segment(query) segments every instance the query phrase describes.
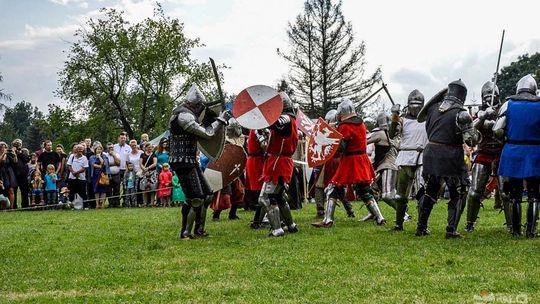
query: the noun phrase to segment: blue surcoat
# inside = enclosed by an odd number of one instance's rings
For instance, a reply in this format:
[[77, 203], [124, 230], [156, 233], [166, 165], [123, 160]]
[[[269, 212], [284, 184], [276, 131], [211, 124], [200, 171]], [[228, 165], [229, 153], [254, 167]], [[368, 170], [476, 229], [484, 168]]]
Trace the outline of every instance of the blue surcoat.
[[507, 139], [502, 152], [498, 171], [498, 175], [502, 176], [521, 179], [540, 176], [540, 102], [509, 99], [507, 106], [505, 135]]

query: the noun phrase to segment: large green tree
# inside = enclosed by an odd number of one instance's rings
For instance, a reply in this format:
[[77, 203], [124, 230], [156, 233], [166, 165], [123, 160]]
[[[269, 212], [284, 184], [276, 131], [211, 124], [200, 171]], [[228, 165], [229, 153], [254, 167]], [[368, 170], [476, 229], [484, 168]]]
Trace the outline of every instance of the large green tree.
[[[63, 68], [60, 73], [59, 87], [57, 94], [68, 101], [76, 114], [90, 116], [92, 120], [100, 119], [102, 123], [113, 125], [109, 132], [117, 134], [119, 130], [125, 130], [131, 138], [142, 133], [159, 134], [165, 129], [173, 107], [187, 91], [192, 83], [197, 83], [203, 91], [213, 98], [214, 81], [209, 64], [196, 62], [191, 56], [192, 49], [203, 46], [199, 39], [191, 39], [185, 36], [183, 24], [177, 19], [172, 19], [165, 16], [161, 7], [157, 5], [153, 17], [134, 24], [124, 19], [123, 13], [112, 9], [101, 9], [106, 17], [99, 19], [90, 19], [85, 27], [78, 30], [75, 35], [79, 39], [72, 45]], [[95, 127], [102, 127], [98, 121]]]
[[518, 57], [516, 61], [513, 62], [509, 65], [502, 68], [498, 76], [497, 84], [499, 88], [501, 98], [505, 98], [511, 95], [515, 94], [516, 86], [517, 82], [524, 76], [528, 74], [532, 74], [538, 82], [540, 74], [540, 53], [536, 53], [532, 55], [526, 54]]
[[365, 58], [366, 47], [363, 41], [356, 45], [352, 24], [345, 20], [342, 10], [342, 2], [330, 0], [305, 0], [303, 12], [298, 15], [294, 23], [289, 23], [287, 33], [289, 40], [290, 49], [289, 53], [277, 52], [290, 64], [291, 70], [289, 76], [290, 82], [295, 91], [296, 96], [304, 100], [304, 104], [312, 114], [321, 114], [335, 107], [340, 97], [348, 97], [355, 101], [359, 101], [369, 93], [373, 84], [380, 79], [380, 68], [367, 76], [365, 70], [366, 62]]

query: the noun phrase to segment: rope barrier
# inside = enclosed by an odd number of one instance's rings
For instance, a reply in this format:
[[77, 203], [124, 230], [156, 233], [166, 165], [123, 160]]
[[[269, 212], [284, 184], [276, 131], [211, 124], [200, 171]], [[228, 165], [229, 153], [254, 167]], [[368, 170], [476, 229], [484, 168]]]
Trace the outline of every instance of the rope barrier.
[[[21, 208], [13, 209], [0, 210], [0, 212], [8, 212], [23, 211], [32, 210], [45, 209], [49, 208], [58, 207], [68, 206], [73, 202], [66, 202], [68, 203], [47, 204], [43, 205], [39, 205]], [[149, 190], [141, 191], [130, 193], [128, 194], [131, 195], [135, 195], [153, 192], [156, 192], [160, 190], [166, 190], [174, 188], [172, 187], [167, 187], [165, 188], [160, 188], [153, 190]], [[121, 198], [126, 196], [125, 192], [124, 194], [112, 196], [106, 196], [105, 199], [117, 198]], [[86, 203], [101, 200], [101, 199], [97, 198], [99, 199], [93, 198], [95, 199], [89, 199], [83, 200], [83, 204]]]

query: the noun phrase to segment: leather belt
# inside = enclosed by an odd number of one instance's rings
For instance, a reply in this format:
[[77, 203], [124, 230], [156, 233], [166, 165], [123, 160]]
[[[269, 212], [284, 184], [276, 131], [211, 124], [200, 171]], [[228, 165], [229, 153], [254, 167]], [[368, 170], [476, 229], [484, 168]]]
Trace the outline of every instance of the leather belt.
[[454, 145], [442, 143], [431, 141], [429, 141], [429, 144], [439, 146], [449, 147], [458, 148], [462, 148], [462, 146], [460, 145]]
[[540, 141], [538, 140], [534, 141], [536, 140], [517, 141], [518, 140], [509, 140], [505, 143], [520, 145], [540, 145]]
[[355, 151], [345, 152], [344, 155], [347, 156], [357, 155], [366, 154], [366, 151], [364, 150], [359, 150]]

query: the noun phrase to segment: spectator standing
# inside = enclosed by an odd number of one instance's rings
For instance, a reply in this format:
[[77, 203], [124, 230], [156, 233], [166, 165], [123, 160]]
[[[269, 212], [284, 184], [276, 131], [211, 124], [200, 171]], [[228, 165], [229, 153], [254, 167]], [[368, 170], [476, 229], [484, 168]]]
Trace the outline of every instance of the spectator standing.
[[157, 169], [158, 175], [161, 171], [162, 166], [166, 163], [168, 163], [169, 158], [168, 137], [162, 137], [158, 145], [157, 150], [155, 154], [157, 158]]
[[34, 171], [33, 177], [31, 182], [32, 192], [32, 206], [36, 206], [36, 201], [38, 201], [40, 205], [44, 205], [43, 188], [43, 181], [40, 174], [39, 169], [38, 169]]
[[[94, 152], [92, 148], [92, 139], [90, 138], [85, 138], [83, 142], [84, 148], [85, 146], [84, 154], [89, 162], [90, 158], [94, 155]], [[90, 165], [86, 172], [86, 179], [87, 185], [86, 183], [88, 199], [94, 197], [94, 190], [92, 185], [92, 181], [90, 169]], [[90, 200], [89, 203], [89, 207], [92, 208], [96, 208], [96, 201], [94, 200]]]
[[139, 163], [141, 169], [143, 173], [140, 190], [145, 191], [142, 193], [143, 201], [143, 207], [146, 207], [149, 201], [151, 207], [154, 207], [155, 199], [155, 192], [158, 182], [158, 178], [156, 169], [157, 163], [157, 158], [153, 150], [153, 145], [147, 141], [144, 145], [144, 153], [140, 157]]
[[141, 136], [139, 144], [139, 148], [144, 150], [144, 146], [148, 141], [149, 143], [149, 135], [145, 133], [144, 133], [142, 134], [141, 135]]
[[52, 150], [52, 143], [49, 139], [44, 142], [44, 151], [39, 155], [37, 163], [37, 167], [39, 168], [41, 173], [44, 174], [47, 172], [47, 167], [50, 163], [51, 164], [55, 167], [55, 174], [56, 172], [57, 174], [61, 167], [61, 161], [60, 156], [56, 153], [57, 152]]
[[64, 152], [64, 148], [62, 144], [57, 144], [56, 147], [56, 151], [60, 158], [60, 168], [58, 171], [58, 177], [57, 188], [59, 189], [67, 185], [67, 176], [68, 172], [66, 167], [67, 159], [68, 155]]
[[128, 162], [127, 165], [126, 170], [124, 173], [123, 180], [125, 192], [124, 195], [124, 207], [128, 208], [135, 207], [137, 202], [136, 199], [136, 180], [137, 182], [136, 174], [134, 170], [134, 165]]
[[169, 164], [165, 163], [162, 168], [161, 172], [159, 174], [159, 188], [157, 196], [161, 201], [162, 206], [165, 207], [165, 206], [170, 208], [171, 206], [172, 183], [172, 172], [170, 171]]
[[179, 178], [175, 173], [172, 178], [172, 200], [173, 204], [181, 206], [185, 201], [185, 195], [179, 182]]
[[96, 209], [101, 209], [105, 208], [106, 195], [109, 191], [109, 185], [101, 184], [100, 182], [102, 173], [106, 174], [108, 178], [109, 174], [110, 176], [109, 160], [107, 156], [103, 151], [103, 147], [100, 143], [96, 142], [94, 146], [94, 152], [95, 154], [90, 157], [89, 164], [91, 180], [92, 189], [95, 196], [96, 205]]
[[68, 168], [69, 172], [68, 181], [68, 186], [70, 193], [70, 201], [73, 201], [76, 193], [85, 201], [85, 207], [88, 208], [88, 202], [86, 202], [87, 197], [86, 194], [86, 176], [85, 172], [89, 166], [88, 164], [88, 160], [84, 154], [85, 148], [83, 145], [78, 145], [74, 148], [76, 153], [70, 156], [67, 163]]
[[[10, 150], [5, 142], [0, 142], [0, 179], [3, 183], [4, 188], [0, 193], [1, 193], [8, 197], [10, 202], [14, 202], [14, 190], [17, 186], [17, 182], [15, 174], [13, 170], [13, 166], [17, 163], [17, 158], [11, 147]], [[16, 204], [12, 204], [13, 209]]]
[[108, 201], [109, 203], [109, 207], [115, 208], [120, 207], [120, 198], [119, 200], [120, 193], [120, 189], [122, 177], [120, 174], [120, 165], [121, 161], [119, 156], [114, 150], [114, 145], [111, 143], [107, 143], [107, 153], [106, 153], [109, 163], [110, 179], [109, 190], [110, 188]]
[[118, 156], [120, 160], [120, 166], [119, 164], [120, 171], [120, 175], [123, 176], [126, 169], [126, 164], [128, 160], [128, 156], [131, 152], [131, 147], [126, 143], [127, 139], [127, 136], [125, 132], [122, 132], [118, 137], [118, 143], [114, 145], [114, 151]]
[[44, 175], [45, 197], [45, 202], [48, 206], [49, 205], [57, 204], [58, 200], [57, 191], [57, 186], [58, 176], [56, 173], [54, 165], [50, 164], [47, 167], [47, 171], [45, 175]]
[[30, 160], [29, 150], [22, 147], [22, 140], [16, 138], [12, 143], [12, 148], [15, 152], [17, 162], [14, 168], [14, 172], [16, 177], [17, 183], [17, 187], [14, 188], [14, 200], [13, 202], [14, 208], [17, 208], [18, 194], [18, 190], [20, 190], [21, 196], [21, 207], [25, 208], [29, 206], [29, 190], [30, 190], [28, 178], [29, 170], [28, 164]]
[[[140, 165], [140, 158], [143, 153], [139, 148], [136, 140], [132, 139], [134, 140], [130, 140], [129, 145], [131, 149], [131, 151], [128, 155], [127, 157], [127, 161], [133, 164], [135, 173], [137, 178], [136, 183], [135, 189], [139, 189], [140, 188], [139, 184], [143, 173], [141, 170]], [[141, 195], [140, 193], [136, 195], [137, 199], [137, 205], [142, 205], [143, 201], [142, 194]]]

